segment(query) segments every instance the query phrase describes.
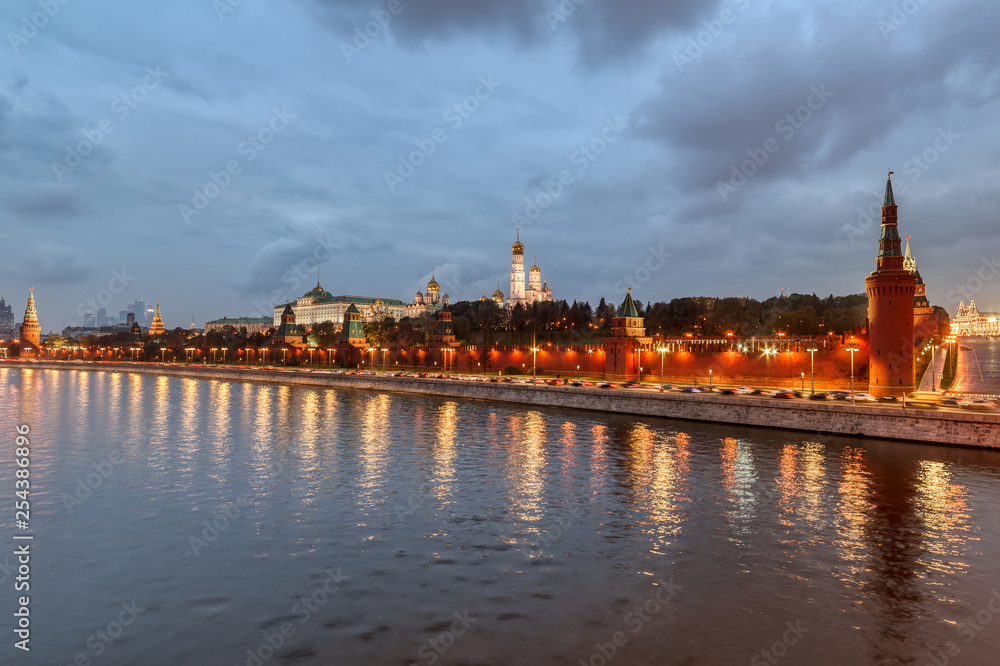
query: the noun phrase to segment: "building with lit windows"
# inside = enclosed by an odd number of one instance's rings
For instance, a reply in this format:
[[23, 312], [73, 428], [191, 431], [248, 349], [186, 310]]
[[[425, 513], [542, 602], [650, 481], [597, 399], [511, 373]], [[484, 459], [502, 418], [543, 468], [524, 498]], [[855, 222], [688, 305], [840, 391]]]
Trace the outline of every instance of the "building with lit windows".
[[975, 301], [971, 300], [969, 306], [965, 306], [964, 301], [960, 302], [958, 314], [951, 319], [951, 334], [961, 336], [1000, 336], [1000, 313], [983, 313], [978, 311]]
[[443, 296], [440, 295], [440, 286], [435, 280], [433, 270], [431, 279], [426, 286], [426, 292], [422, 293], [418, 290], [412, 303], [408, 304], [405, 309], [404, 316], [412, 318], [433, 315], [449, 304], [450, 300], [446, 290]]
[[295, 315], [295, 321], [299, 327], [328, 322], [343, 324], [348, 308], [353, 305], [360, 315], [363, 322], [376, 321], [389, 317], [399, 320], [406, 315], [407, 304], [400, 300], [343, 295], [335, 296], [324, 290], [318, 282], [316, 287], [300, 297], [295, 302], [275, 306], [272, 323], [275, 328], [280, 327], [282, 314], [286, 306], [290, 306]]

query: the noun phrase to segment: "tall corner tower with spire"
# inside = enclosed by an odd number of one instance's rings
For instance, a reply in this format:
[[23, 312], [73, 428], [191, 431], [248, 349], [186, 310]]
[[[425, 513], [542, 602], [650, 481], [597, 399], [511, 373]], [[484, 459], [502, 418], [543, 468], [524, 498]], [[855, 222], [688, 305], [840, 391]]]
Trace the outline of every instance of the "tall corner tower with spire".
[[149, 337], [164, 335], [165, 333], [165, 329], [162, 320], [160, 309], [159, 300], [157, 300], [156, 308], [154, 314], [153, 320], [149, 330]]
[[876, 270], [865, 279], [868, 298], [869, 342], [869, 392], [878, 397], [889, 395], [901, 396], [915, 390], [914, 361], [914, 299], [918, 277], [907, 267], [897, 226], [897, 207], [892, 190], [890, 170], [882, 210], [882, 222]]
[[20, 333], [20, 357], [32, 357], [38, 355], [40, 344], [40, 328], [37, 317], [32, 286], [29, 290], [29, 296]]

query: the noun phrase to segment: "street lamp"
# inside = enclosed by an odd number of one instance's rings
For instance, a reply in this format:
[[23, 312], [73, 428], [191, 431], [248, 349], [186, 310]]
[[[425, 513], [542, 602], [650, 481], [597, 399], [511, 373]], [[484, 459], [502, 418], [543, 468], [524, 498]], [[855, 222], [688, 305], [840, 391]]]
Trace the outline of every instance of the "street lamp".
[[287, 367], [286, 358], [287, 352], [287, 348], [283, 346], [282, 350], [283, 360], [283, 367]]
[[850, 342], [852, 343], [852, 346], [848, 347], [847, 351], [851, 352], [851, 395], [852, 405], [855, 405], [854, 384], [854, 353], [861, 350], [856, 346], [856, 341], [852, 339]]
[[804, 392], [804, 372], [805, 371], [801, 372], [801, 391]]
[[711, 369], [709, 369], [709, 386], [713, 385], [712, 384], [712, 378], [713, 370]]
[[811, 395], [815, 395], [814, 374], [814, 353], [819, 350], [815, 347], [811, 347], [806, 350], [810, 353], [811, 379]]
[[533, 381], [536, 377], [536, 353], [540, 350], [536, 347], [532, 347], [531, 350], [533, 354]]
[[217, 364], [217, 354], [218, 348], [213, 348], [209, 349], [213, 352], [213, 364]]
[[662, 346], [656, 350], [661, 354], [661, 387], [660, 392], [663, 392], [664, 382], [664, 356], [667, 348]]
[[387, 348], [381, 348], [380, 352], [381, 351], [383, 355], [382, 362], [382, 367], [383, 373], [385, 370], [386, 354], [388, 350]]

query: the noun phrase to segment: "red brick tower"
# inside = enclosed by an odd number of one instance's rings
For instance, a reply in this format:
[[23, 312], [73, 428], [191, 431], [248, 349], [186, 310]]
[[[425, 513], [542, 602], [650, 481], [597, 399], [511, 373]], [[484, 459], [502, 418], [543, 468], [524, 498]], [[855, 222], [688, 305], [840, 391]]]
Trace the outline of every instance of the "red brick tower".
[[20, 356], [23, 358], [33, 358], [39, 355], [40, 347], [40, 327], [38, 323], [37, 314], [33, 297], [33, 286], [29, 290], [29, 297], [23, 321], [20, 332]]
[[645, 336], [644, 318], [639, 316], [637, 308], [631, 296], [629, 288], [624, 301], [613, 320], [611, 336], [605, 339], [606, 358], [605, 363], [605, 375], [606, 379], [625, 380], [635, 380], [640, 378], [640, 351], [651, 344], [651, 338]]
[[917, 277], [906, 268], [897, 226], [897, 209], [891, 186], [891, 172], [889, 172], [882, 212], [882, 223], [876, 270], [865, 279], [869, 304], [868, 309], [870, 350], [869, 363], [869, 391], [875, 396], [895, 395], [900, 396], [915, 390], [913, 353], [914, 349], [914, 301]]

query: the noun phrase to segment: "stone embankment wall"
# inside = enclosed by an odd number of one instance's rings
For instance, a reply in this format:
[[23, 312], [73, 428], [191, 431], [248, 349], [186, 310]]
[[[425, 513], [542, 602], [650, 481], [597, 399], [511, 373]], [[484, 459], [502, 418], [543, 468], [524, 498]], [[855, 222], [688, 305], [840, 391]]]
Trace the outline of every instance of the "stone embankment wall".
[[539, 385], [531, 385], [364, 375], [343, 375], [321, 372], [159, 365], [57, 363], [36, 361], [19, 363], [10, 367], [122, 372], [230, 381], [246, 381], [395, 392], [455, 398], [506, 402], [524, 405], [555, 407], [793, 430], [807, 432], [1000, 449], [1000, 413], [956, 412], [861, 405], [853, 406], [848, 403], [786, 401], [707, 394], [686, 394]]

